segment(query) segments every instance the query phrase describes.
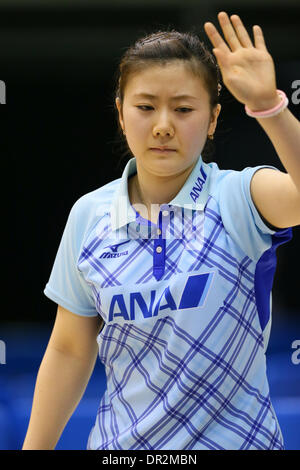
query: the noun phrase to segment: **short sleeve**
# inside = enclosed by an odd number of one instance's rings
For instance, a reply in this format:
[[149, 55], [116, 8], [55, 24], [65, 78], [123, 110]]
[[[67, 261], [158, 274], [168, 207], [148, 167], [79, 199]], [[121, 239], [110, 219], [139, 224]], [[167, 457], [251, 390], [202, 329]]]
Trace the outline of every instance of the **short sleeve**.
[[256, 208], [251, 196], [250, 187], [251, 180], [255, 172], [262, 168], [270, 168], [279, 171], [276, 167], [264, 165], [262, 166], [248, 167], [241, 171], [231, 171], [221, 182], [219, 197], [220, 211], [225, 230], [229, 233], [232, 238], [239, 246], [252, 260], [257, 261], [266, 250], [272, 246], [272, 236], [281, 237], [281, 243], [284, 243], [285, 233], [287, 242], [290, 238], [290, 228], [279, 230], [274, 230], [266, 224]]
[[83, 204], [80, 198], [73, 206], [69, 214], [68, 218], [60, 243], [52, 269], [49, 280], [44, 290], [44, 294], [53, 301], [65, 308], [78, 315], [90, 317], [98, 315], [95, 305], [91, 287], [86, 281], [77, 266], [80, 250], [87, 227], [85, 221], [88, 217], [82, 213], [86, 208]]

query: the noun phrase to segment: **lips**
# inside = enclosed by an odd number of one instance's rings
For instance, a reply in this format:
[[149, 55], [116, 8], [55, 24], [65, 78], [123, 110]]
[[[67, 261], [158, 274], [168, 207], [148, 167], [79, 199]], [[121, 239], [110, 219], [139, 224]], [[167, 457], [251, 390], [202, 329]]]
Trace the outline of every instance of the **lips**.
[[150, 150], [162, 153], [167, 152], [173, 152], [177, 151], [175, 149], [167, 148], [161, 148], [157, 147], [159, 148], [151, 148]]

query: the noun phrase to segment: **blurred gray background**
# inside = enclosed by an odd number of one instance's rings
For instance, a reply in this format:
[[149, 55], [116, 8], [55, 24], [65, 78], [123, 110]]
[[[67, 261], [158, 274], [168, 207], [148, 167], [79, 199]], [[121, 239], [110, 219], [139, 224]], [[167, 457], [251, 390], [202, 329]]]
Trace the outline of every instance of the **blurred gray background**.
[[[48, 279], [69, 211], [80, 196], [120, 177], [126, 161], [120, 161], [121, 147], [118, 139], [114, 106], [114, 78], [121, 55], [138, 38], [155, 30], [167, 28], [197, 32], [202, 40], [211, 47], [203, 28], [205, 20], [217, 23], [217, 12], [224, 10], [229, 14], [238, 13], [252, 35], [252, 25], [259, 24], [263, 29], [267, 46], [275, 62], [278, 88], [285, 91], [290, 101], [289, 109], [300, 119], [300, 105], [295, 98], [295, 82], [300, 79], [300, 2], [295, 0], [206, 1], [183, 0], [54, 0], [48, 1], [0, 0], [0, 79], [6, 83], [6, 104], [0, 107], [1, 131], [2, 195], [2, 233], [4, 237], [1, 256], [3, 273], [2, 306], [0, 317], [0, 339], [6, 347], [5, 363], [0, 364], [0, 449], [21, 448], [27, 426], [36, 374], [55, 319], [56, 305], [44, 296], [43, 290]], [[300, 365], [294, 364], [291, 358], [293, 353], [292, 343], [300, 338], [300, 304], [299, 295], [300, 227], [294, 227], [292, 242], [277, 249], [278, 264], [273, 286], [273, 323], [268, 353], [268, 369], [271, 391], [288, 448], [300, 448]], [[255, 120], [246, 116], [243, 108], [224, 87], [221, 96], [222, 111], [216, 134], [214, 159], [221, 169], [241, 169], [262, 164], [270, 164], [284, 170], [266, 134]], [[58, 445], [61, 449], [85, 447], [88, 432], [93, 423], [98, 403], [105, 387], [104, 371], [98, 362], [84, 398], [69, 423]]]

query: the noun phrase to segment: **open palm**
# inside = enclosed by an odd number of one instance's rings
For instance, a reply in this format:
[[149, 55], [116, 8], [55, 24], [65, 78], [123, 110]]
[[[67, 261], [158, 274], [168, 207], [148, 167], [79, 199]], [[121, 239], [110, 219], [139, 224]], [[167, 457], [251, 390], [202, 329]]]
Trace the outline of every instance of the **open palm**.
[[277, 104], [278, 100], [278, 96], [276, 92], [276, 82], [274, 62], [266, 47], [262, 30], [259, 26], [253, 26], [254, 44], [252, 42], [247, 31], [238, 15], [233, 15], [229, 18], [226, 12], [219, 12], [218, 19], [227, 43], [219, 33], [214, 25], [207, 21], [204, 26], [206, 33], [214, 47], [213, 52], [220, 68], [224, 84], [238, 101], [246, 105], [252, 110], [267, 109]]

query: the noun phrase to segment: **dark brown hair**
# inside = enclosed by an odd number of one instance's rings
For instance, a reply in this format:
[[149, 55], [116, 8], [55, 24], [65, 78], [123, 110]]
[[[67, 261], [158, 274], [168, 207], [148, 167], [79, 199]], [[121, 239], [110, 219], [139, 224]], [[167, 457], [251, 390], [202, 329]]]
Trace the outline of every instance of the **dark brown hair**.
[[[195, 33], [189, 32], [182, 33], [173, 29], [169, 31], [158, 31], [138, 39], [133, 45], [126, 50], [122, 57], [117, 71], [114, 95], [114, 99], [119, 98], [122, 106], [124, 99], [124, 91], [130, 75], [146, 68], [152, 65], [164, 65], [176, 60], [183, 60], [195, 75], [201, 77], [210, 97], [211, 112], [219, 102], [221, 76], [218, 65], [213, 55]], [[126, 147], [121, 159], [133, 156], [128, 146], [118, 119], [118, 111], [117, 114], [118, 136], [121, 140], [121, 143], [125, 143]], [[203, 161], [208, 162], [214, 151], [214, 147], [212, 141], [208, 139], [202, 151]]]

